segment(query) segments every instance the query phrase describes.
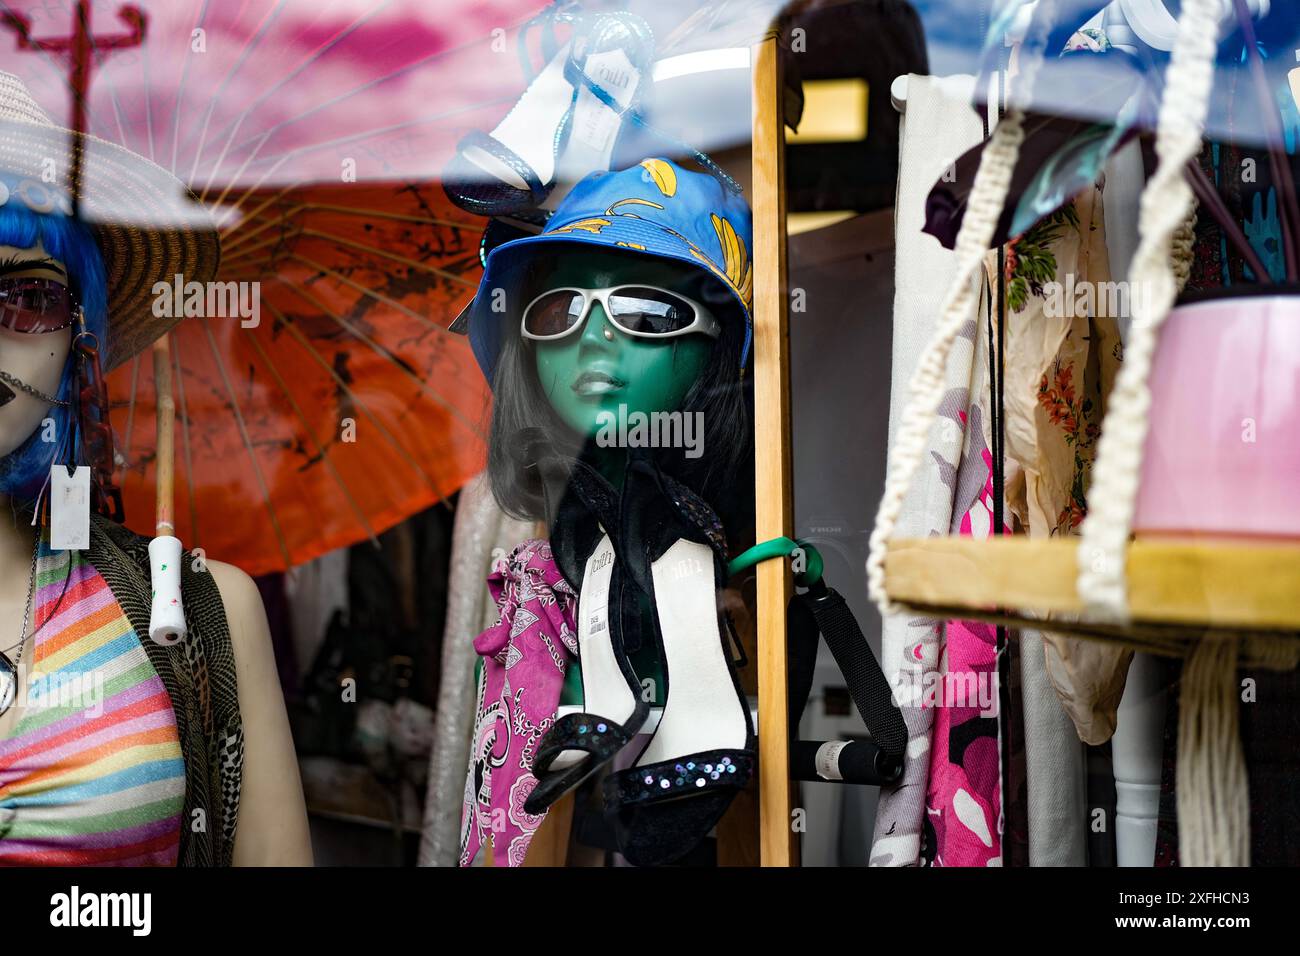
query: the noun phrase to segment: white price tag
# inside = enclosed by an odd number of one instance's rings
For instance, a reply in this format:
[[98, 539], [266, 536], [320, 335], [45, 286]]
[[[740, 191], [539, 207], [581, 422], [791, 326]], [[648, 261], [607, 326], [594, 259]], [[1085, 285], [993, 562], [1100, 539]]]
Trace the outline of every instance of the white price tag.
[[815, 769], [819, 777], [828, 781], [838, 781], [844, 779], [838, 765], [839, 756], [843, 749], [848, 746], [849, 741], [826, 741], [818, 749], [815, 756]]
[[90, 467], [80, 465], [70, 476], [65, 465], [55, 463], [51, 469], [51, 548], [55, 550], [83, 550], [90, 547]]

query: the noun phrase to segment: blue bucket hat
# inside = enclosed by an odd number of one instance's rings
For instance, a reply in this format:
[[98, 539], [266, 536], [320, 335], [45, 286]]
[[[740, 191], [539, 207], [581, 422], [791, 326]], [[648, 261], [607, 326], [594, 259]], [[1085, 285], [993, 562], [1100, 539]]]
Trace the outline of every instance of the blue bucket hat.
[[[752, 217], [747, 203], [711, 175], [686, 170], [666, 159], [651, 158], [623, 171], [592, 173], [576, 184], [552, 215], [542, 233], [504, 243], [489, 253], [476, 297], [452, 325], [451, 332], [468, 332], [473, 352], [488, 382], [492, 383], [503, 336], [518, 333], [520, 303], [514, 301], [519, 280], [539, 254], [558, 251], [558, 245], [596, 245], [682, 262], [703, 270], [723, 284], [737, 302], [746, 327], [739, 365], [746, 365], [752, 337]], [[503, 299], [513, 307], [494, 312], [493, 305]]]

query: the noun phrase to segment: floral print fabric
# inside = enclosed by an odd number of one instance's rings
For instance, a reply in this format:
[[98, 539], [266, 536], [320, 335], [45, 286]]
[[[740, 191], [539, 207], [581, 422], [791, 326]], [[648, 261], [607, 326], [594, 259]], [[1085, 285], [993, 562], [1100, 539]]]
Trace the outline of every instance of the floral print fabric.
[[[1033, 538], [1076, 535], [1087, 512], [1087, 493], [1096, 444], [1104, 414], [1104, 398], [1116, 376], [1122, 359], [1119, 322], [1131, 312], [1134, 291], [1112, 280], [1105, 238], [1102, 186], [1093, 186], [1014, 243], [1015, 257], [1008, 256], [1008, 309], [1006, 319], [1006, 454], [1023, 479], [1008, 485], [1008, 502], [1023, 531]], [[1103, 744], [1112, 734], [1132, 652], [1117, 646], [1045, 632], [1046, 673], [1082, 741]]]
[[523, 863], [530, 841], [546, 815], [525, 814], [523, 805], [537, 782], [531, 771], [536, 744], [554, 722], [567, 664], [577, 656], [576, 621], [577, 595], [557, 569], [548, 541], [537, 539], [526, 541], [494, 567], [487, 584], [500, 612], [499, 620], [473, 642], [484, 664], [478, 682], [477, 707], [462, 812], [460, 866], [471, 865], [483, 845], [492, 845], [494, 865], [515, 867]]

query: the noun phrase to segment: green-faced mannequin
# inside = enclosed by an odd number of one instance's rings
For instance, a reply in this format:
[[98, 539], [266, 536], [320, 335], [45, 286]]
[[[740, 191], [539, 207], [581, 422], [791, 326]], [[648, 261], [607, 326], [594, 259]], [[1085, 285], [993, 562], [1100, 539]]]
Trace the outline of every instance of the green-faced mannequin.
[[[611, 324], [600, 303], [594, 303], [580, 330], [553, 342], [529, 342], [542, 390], [561, 419], [581, 436], [593, 436], [601, 426], [603, 412], [618, 416], [620, 405], [626, 406], [626, 414], [679, 410], [688, 391], [705, 369], [717, 343], [705, 334], [690, 334], [662, 340], [632, 337]], [[681, 293], [697, 301], [704, 300], [702, 271], [688, 265], [644, 256], [578, 248], [562, 252], [535, 273], [530, 295], [561, 287], [598, 289], [630, 284], [656, 286]], [[662, 668], [649, 642], [633, 659], [637, 672], [653, 679], [656, 688], [665, 686]], [[601, 449], [595, 464], [616, 487], [621, 481], [623, 455], [616, 449]], [[583, 702], [580, 666], [567, 668], [562, 700], [567, 703]], [[652, 628], [648, 600], [641, 596], [643, 627]]]
[[[581, 330], [552, 342], [531, 342], [537, 374], [542, 390], [561, 419], [583, 437], [595, 434], [609, 413], [617, 417], [622, 405], [628, 414], [678, 410], [689, 389], [706, 367], [716, 342], [704, 334], [690, 334], [662, 340], [640, 338], [626, 334], [611, 323], [599, 302], [593, 304]], [[577, 248], [557, 254], [545, 268], [534, 273], [532, 295], [563, 287], [598, 289], [630, 284], [659, 286], [698, 299], [699, 271], [690, 266], [633, 254]]]

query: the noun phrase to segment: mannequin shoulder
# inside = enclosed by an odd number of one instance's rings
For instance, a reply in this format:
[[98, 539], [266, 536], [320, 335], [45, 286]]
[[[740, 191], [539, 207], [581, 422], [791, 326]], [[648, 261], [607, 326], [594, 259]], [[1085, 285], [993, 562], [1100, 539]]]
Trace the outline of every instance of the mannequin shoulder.
[[260, 603], [260, 596], [255, 581], [245, 572], [236, 566], [221, 561], [207, 560], [206, 565], [223, 597], [223, 601], [257, 599]]
[[256, 584], [248, 574], [236, 566], [217, 561], [209, 560], [206, 565], [220, 593], [230, 631], [231, 639], [236, 651], [265, 642], [270, 637], [262, 598]]
[[271, 634], [261, 596], [254, 579], [237, 567], [217, 561], [206, 562], [224, 606], [234, 653], [240, 715], [246, 735], [239, 810], [233, 861], [236, 866], [312, 865], [311, 839], [295, 750], [272, 646]]

